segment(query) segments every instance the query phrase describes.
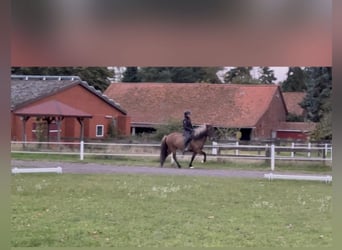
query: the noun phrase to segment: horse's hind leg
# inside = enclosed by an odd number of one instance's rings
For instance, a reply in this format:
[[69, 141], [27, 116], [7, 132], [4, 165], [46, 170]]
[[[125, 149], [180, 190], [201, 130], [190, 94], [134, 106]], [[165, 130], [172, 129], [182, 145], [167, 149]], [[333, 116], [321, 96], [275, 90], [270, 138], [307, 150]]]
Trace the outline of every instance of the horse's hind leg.
[[176, 156], [176, 152], [174, 152], [173, 151], [172, 156], [178, 167], [179, 168], [181, 168], [181, 166], [178, 161]]
[[167, 155], [166, 156], [162, 156], [160, 160], [160, 167], [163, 168], [164, 164], [166, 159], [170, 153], [171, 152], [167, 152]]

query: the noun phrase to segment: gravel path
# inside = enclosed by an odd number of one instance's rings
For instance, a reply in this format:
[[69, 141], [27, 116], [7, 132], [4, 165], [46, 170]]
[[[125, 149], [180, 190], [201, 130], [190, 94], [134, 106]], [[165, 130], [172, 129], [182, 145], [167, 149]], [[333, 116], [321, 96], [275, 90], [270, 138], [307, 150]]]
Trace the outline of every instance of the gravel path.
[[117, 173], [138, 174], [145, 174], [168, 175], [182, 175], [205, 176], [228, 177], [251, 178], [264, 178], [264, 174], [271, 172], [269, 171], [236, 170], [208, 169], [198, 169], [180, 168], [182, 169], [167, 167], [161, 168], [157, 167], [141, 166], [121, 166], [101, 164], [91, 163], [79, 163], [59, 162], [37, 161], [32, 161], [12, 160], [11, 163], [12, 167], [26, 167], [31, 168], [38, 167], [42, 168], [61, 167], [63, 172], [63, 173], [86, 174], [113, 174]]
[[[209, 176], [231, 178], [245, 178], [264, 179], [264, 174], [272, 172], [269, 170], [265, 171], [255, 170], [219, 169], [196, 169], [183, 168], [179, 169], [174, 167], [166, 167], [162, 168], [158, 167], [140, 166], [123, 166], [103, 164], [93, 163], [52, 162], [46, 161], [34, 161], [12, 160], [11, 163], [12, 168], [16, 167], [21, 168], [46, 168], [61, 167], [63, 173], [80, 174], [110, 174], [123, 173], [127, 174], [170, 175], [204, 176]], [[322, 176], [322, 174], [313, 174], [293, 172], [280, 172], [274, 171], [273, 174], [299, 175], [313, 175]]]

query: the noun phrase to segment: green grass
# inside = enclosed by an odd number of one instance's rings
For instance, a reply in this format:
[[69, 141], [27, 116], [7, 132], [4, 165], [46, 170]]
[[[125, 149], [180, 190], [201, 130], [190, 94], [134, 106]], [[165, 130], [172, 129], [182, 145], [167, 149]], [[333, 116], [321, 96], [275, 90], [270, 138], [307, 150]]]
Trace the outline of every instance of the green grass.
[[238, 247], [328, 247], [332, 245], [332, 185], [320, 182], [298, 181], [276, 181], [203, 177], [175, 176], [117, 175], [32, 174], [12, 175], [11, 194], [12, 219], [11, 217], [12, 247], [177, 247], [185, 246], [198, 247], [219, 247], [223, 246]]

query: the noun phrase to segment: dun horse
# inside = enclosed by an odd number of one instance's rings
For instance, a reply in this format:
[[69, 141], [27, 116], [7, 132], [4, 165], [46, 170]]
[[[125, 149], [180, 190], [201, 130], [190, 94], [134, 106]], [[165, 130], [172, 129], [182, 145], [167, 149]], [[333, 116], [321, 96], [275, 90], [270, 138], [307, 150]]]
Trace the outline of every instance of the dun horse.
[[[160, 165], [162, 168], [166, 158], [172, 153], [172, 156], [178, 167], [178, 168], [182, 168], [178, 161], [176, 155], [176, 150], [184, 150], [184, 137], [182, 133], [176, 132], [171, 133], [171, 134], [164, 136], [161, 142]], [[214, 133], [214, 128], [210, 125], [205, 124], [199, 127], [194, 130], [193, 136], [189, 146], [189, 150], [192, 154], [191, 160], [188, 167], [192, 167], [192, 163], [194, 159], [197, 154], [201, 154], [204, 156], [203, 161], [204, 163], [206, 160], [206, 153], [202, 150], [205, 143], [208, 137], [212, 137]]]

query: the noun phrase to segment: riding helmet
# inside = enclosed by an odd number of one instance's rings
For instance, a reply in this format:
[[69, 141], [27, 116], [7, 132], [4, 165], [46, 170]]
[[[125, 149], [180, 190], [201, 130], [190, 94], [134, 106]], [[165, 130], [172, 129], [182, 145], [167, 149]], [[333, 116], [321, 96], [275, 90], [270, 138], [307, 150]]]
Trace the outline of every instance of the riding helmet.
[[190, 115], [191, 115], [191, 112], [189, 111], [185, 111], [184, 114], [185, 116]]

